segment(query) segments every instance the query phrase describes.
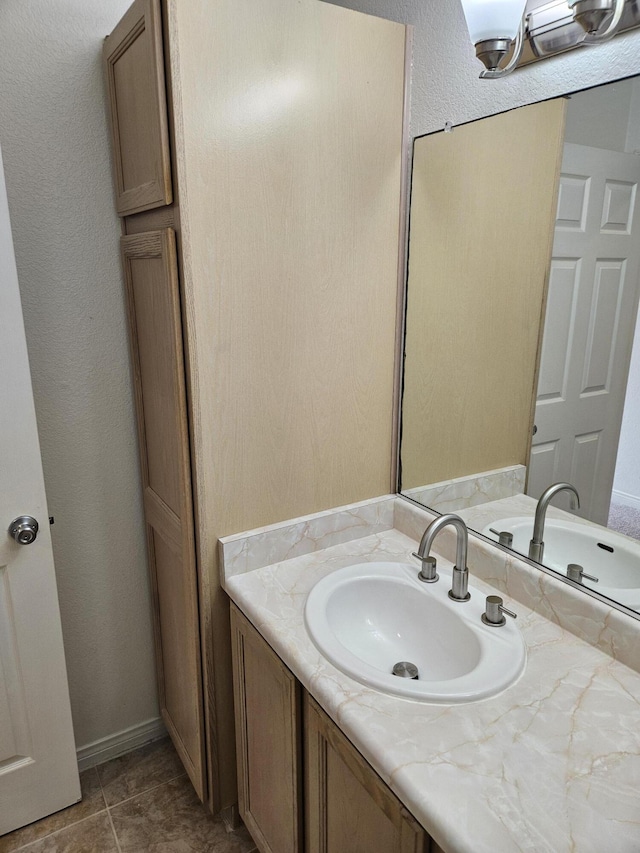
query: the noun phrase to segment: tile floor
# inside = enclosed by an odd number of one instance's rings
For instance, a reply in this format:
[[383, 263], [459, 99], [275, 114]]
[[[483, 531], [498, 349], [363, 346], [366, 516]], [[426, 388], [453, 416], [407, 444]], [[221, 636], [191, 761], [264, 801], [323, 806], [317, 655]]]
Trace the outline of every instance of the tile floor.
[[223, 822], [210, 816], [201, 805], [169, 740], [165, 739], [145, 745], [140, 749], [81, 773], [82, 802], [0, 838], [0, 853], [156, 853], [251, 853], [257, 849], [245, 827], [236, 832], [228, 832]]

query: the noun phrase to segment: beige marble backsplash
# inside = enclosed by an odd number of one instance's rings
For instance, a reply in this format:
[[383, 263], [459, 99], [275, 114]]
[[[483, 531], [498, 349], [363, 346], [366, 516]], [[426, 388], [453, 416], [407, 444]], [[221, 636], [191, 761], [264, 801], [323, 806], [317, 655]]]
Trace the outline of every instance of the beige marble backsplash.
[[294, 519], [226, 537], [220, 540], [221, 567], [222, 579], [331, 547], [393, 528], [395, 495], [386, 495], [381, 497]]
[[469, 508], [504, 498], [518, 495], [524, 492], [526, 473], [526, 465], [516, 465], [509, 467], [444, 481], [401, 491], [408, 497], [426, 506], [431, 507], [442, 513], [455, 512], [462, 507]]

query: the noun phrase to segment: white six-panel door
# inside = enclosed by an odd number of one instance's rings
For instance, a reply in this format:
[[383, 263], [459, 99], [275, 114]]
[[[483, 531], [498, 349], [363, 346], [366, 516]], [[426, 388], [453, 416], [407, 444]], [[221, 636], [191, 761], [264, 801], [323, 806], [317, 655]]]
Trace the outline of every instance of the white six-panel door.
[[575, 484], [582, 500], [579, 515], [606, 526], [636, 318], [640, 285], [640, 218], [637, 214], [637, 190], [640, 179], [640, 157], [566, 143], [564, 151], [535, 416], [537, 431], [533, 439], [527, 493], [536, 499], [549, 484], [562, 480]]
[[[2, 165], [0, 154], [0, 835], [78, 801], [80, 793], [47, 508], [22, 316]], [[35, 516], [41, 528], [35, 541], [28, 545], [16, 544], [7, 531], [13, 519], [21, 515]]]

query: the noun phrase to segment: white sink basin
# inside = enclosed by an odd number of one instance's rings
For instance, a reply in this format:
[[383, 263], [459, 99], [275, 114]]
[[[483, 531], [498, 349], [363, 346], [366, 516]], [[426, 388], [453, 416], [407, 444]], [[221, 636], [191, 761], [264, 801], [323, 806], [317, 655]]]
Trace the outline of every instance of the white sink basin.
[[[579, 524], [564, 520], [546, 518], [543, 537], [544, 543], [543, 564], [566, 576], [568, 563], [576, 563], [582, 565], [585, 572], [598, 578], [597, 583], [584, 579], [582, 584], [633, 609], [640, 609], [640, 545], [627, 538], [596, 525]], [[533, 517], [513, 517], [490, 524], [495, 530], [512, 532], [513, 538], [512, 549], [527, 556], [533, 528]], [[484, 535], [495, 540], [496, 536], [487, 527], [482, 531]]]
[[[514, 682], [524, 669], [526, 654], [520, 631], [511, 619], [502, 627], [486, 627], [481, 620], [486, 597], [470, 585], [471, 599], [464, 603], [451, 601], [447, 594], [451, 586], [451, 572], [438, 568], [440, 579], [436, 584], [425, 584], [417, 579], [418, 566], [392, 562], [371, 562], [354, 565], [336, 571], [319, 581], [308, 596], [305, 611], [306, 626], [313, 641], [320, 651], [334, 666], [361, 683], [385, 692], [436, 703], [461, 703], [486, 698], [500, 692]], [[418, 680], [392, 675], [393, 666], [402, 660], [415, 664], [419, 672]]]

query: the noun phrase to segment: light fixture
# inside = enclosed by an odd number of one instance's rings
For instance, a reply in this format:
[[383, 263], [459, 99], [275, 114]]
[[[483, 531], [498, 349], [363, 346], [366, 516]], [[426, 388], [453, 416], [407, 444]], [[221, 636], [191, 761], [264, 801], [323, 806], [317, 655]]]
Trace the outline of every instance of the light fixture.
[[568, 0], [568, 5], [573, 11], [574, 19], [582, 26], [586, 34], [584, 44], [594, 44], [606, 41], [613, 37], [616, 33], [621, 20], [625, 5], [625, 0]]
[[[484, 78], [502, 76], [510, 72], [519, 60], [522, 48], [524, 33], [524, 15], [526, 0], [461, 0], [471, 40], [476, 49], [476, 56], [484, 63], [486, 70], [480, 76]], [[507, 66], [500, 68], [500, 63], [513, 50], [512, 57]]]
[[623, 31], [640, 26], [640, 0], [461, 0], [471, 40], [475, 47], [477, 56], [486, 67], [479, 77], [486, 79], [494, 79], [507, 75], [519, 65], [527, 64], [580, 46], [601, 44]]

